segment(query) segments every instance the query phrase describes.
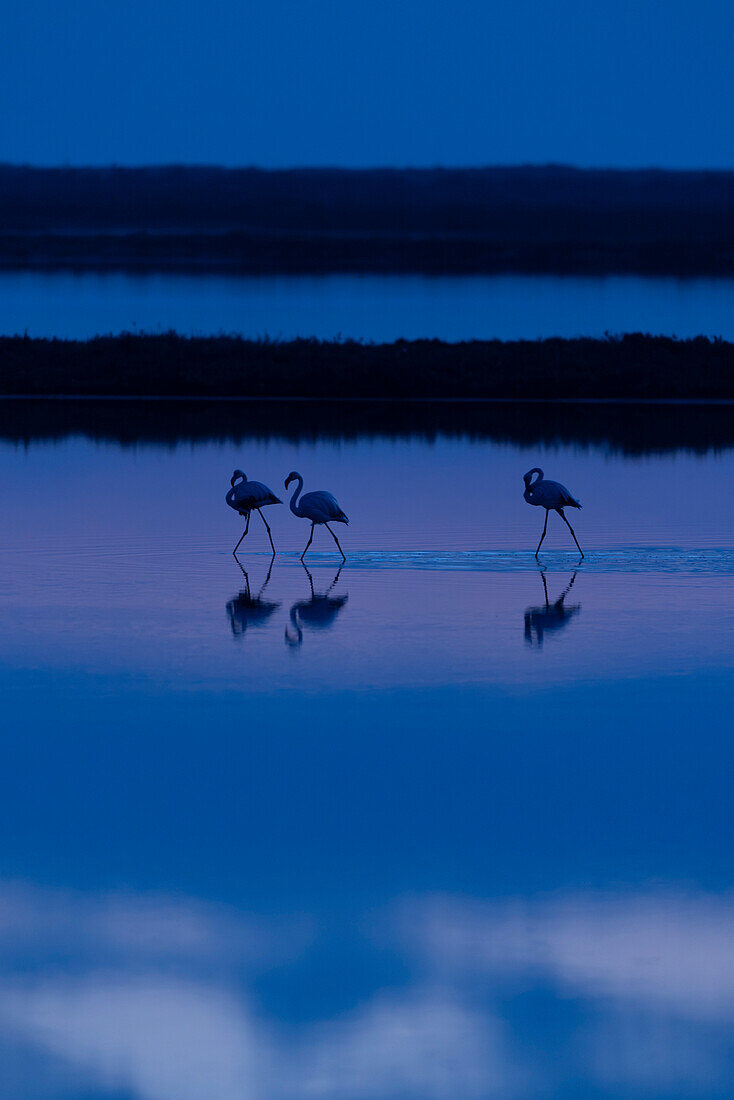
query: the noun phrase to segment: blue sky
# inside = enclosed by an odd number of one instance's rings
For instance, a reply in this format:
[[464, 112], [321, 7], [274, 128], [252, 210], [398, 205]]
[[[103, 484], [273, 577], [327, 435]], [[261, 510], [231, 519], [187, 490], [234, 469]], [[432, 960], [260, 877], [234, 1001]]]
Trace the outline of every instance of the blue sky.
[[730, 0], [512, 0], [341, 0], [239, 0], [28, 0], [6, 7], [0, 44], [0, 159], [43, 164], [134, 164], [182, 162], [264, 165], [455, 165], [557, 161], [582, 165], [734, 167], [733, 77], [734, 6]]

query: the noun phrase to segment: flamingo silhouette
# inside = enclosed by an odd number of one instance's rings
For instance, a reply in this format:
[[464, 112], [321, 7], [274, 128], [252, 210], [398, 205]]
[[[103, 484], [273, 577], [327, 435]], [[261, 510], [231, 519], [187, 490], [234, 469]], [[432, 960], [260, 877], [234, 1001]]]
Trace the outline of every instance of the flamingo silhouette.
[[239, 566], [245, 578], [245, 590], [241, 591], [227, 603], [226, 608], [233, 636], [237, 638], [242, 637], [249, 627], [255, 627], [264, 626], [272, 615], [281, 605], [282, 600], [277, 602], [262, 599], [262, 595], [270, 580], [275, 555], [273, 555], [266, 577], [256, 597], [251, 596], [249, 577], [243, 565], [238, 561]]
[[226, 496], [226, 503], [246, 519], [245, 529], [233, 552], [234, 556], [249, 530], [250, 514], [252, 510], [258, 511], [267, 530], [273, 555], [275, 551], [270, 528], [262, 513], [261, 508], [265, 506], [282, 503], [265, 484], [255, 481], [248, 481], [247, 477], [242, 470], [236, 469], [233, 473], [231, 480], [231, 487]]
[[332, 582], [324, 594], [317, 594], [314, 589], [312, 576], [304, 562], [303, 567], [308, 577], [311, 593], [310, 599], [298, 600], [291, 606], [289, 618], [294, 632], [289, 632], [289, 627], [285, 626], [285, 642], [291, 646], [300, 646], [303, 641], [303, 625], [312, 630], [327, 630], [333, 625], [336, 618], [348, 599], [348, 592], [341, 596], [330, 596], [331, 591], [337, 583], [341, 572], [342, 565], [337, 571]]
[[[528, 504], [545, 507], [545, 522], [541, 538], [535, 553], [536, 559], [546, 534], [549, 511], [555, 510], [566, 524], [571, 532], [582, 559], [584, 555], [576, 538], [574, 530], [564, 514], [564, 507], [571, 507], [581, 509], [581, 505], [561, 483], [549, 480], [545, 480], [543, 470], [536, 467], [527, 472], [523, 477], [525, 485], [524, 499]], [[534, 474], [538, 475], [536, 479], [532, 480]]]
[[541, 648], [545, 633], [562, 630], [581, 609], [580, 603], [566, 608], [564, 601], [574, 584], [578, 571], [574, 572], [569, 583], [561, 595], [552, 605], [549, 601], [545, 573], [542, 569], [540, 573], [543, 584], [545, 597], [545, 606], [528, 607], [524, 615], [524, 634], [526, 642], [530, 645], [536, 644]]
[[334, 540], [344, 562], [346, 558], [336, 535], [329, 526], [329, 522], [340, 522], [348, 525], [349, 519], [339, 505], [333, 494], [325, 490], [312, 491], [303, 495], [299, 501], [299, 495], [303, 488], [303, 476], [299, 473], [293, 470], [285, 480], [286, 491], [292, 481], [296, 480], [298, 484], [291, 498], [289, 506], [293, 514], [299, 518], [306, 518], [311, 520], [311, 530], [309, 539], [301, 557], [302, 562], [313, 538], [315, 524], [325, 525]]

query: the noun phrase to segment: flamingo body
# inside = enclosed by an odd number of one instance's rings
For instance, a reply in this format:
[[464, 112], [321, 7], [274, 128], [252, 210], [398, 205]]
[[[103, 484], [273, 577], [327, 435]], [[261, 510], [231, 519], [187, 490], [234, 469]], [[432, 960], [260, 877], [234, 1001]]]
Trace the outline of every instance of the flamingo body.
[[[544, 479], [543, 471], [539, 468], [535, 468], [524, 475], [524, 479], [526, 487], [524, 494], [525, 501], [530, 504], [556, 510], [567, 506], [579, 509], [583, 507], [560, 482]], [[530, 479], [535, 472], [540, 475], [534, 482]]]
[[235, 470], [232, 476], [231, 487], [226, 496], [226, 503], [241, 515], [245, 516], [251, 511], [264, 506], [283, 503], [266, 485], [257, 481], [248, 481], [246, 475], [240, 470]]
[[303, 478], [298, 472], [292, 471], [284, 482], [286, 490], [293, 480], [299, 482], [289, 502], [291, 512], [297, 517], [311, 520], [311, 535], [302, 555], [302, 559], [311, 544], [315, 525], [325, 525], [332, 536], [344, 560], [346, 559], [336, 536], [329, 526], [329, 522], [339, 522], [348, 525], [350, 520], [341, 508], [333, 494], [325, 490], [312, 491], [300, 496], [303, 486]]

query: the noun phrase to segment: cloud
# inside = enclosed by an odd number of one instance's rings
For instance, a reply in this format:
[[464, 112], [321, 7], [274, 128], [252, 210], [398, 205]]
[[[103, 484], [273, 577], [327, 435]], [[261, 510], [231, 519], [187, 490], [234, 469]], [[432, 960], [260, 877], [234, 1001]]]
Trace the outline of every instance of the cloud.
[[145, 1100], [197, 1100], [210, 1096], [222, 1100], [249, 1100], [262, 1094], [257, 1079], [266, 1072], [268, 1049], [241, 1000], [219, 989], [149, 977], [132, 980], [114, 975], [94, 975], [79, 981], [60, 980], [43, 982], [26, 989], [0, 988], [0, 1016], [6, 1029], [50, 1055], [58, 1057], [84, 1073], [95, 1087], [113, 1091], [125, 1090]]
[[293, 919], [264, 918], [221, 905], [209, 904], [186, 897], [126, 892], [88, 894], [40, 889], [16, 883], [0, 883], [0, 967], [20, 958], [27, 962], [25, 951], [46, 961], [57, 953], [77, 966], [86, 958], [98, 963], [152, 961], [159, 965], [183, 959], [190, 966], [203, 963], [210, 972], [213, 965], [259, 967], [300, 954], [313, 935], [313, 925], [303, 916]]
[[314, 927], [308, 920], [267, 920], [189, 899], [127, 893], [89, 895], [0, 883], [0, 1038], [36, 1052], [36, 1073], [53, 1079], [48, 1061], [67, 1067], [58, 1081], [81, 1080], [97, 1090], [128, 1093], [140, 1100], [192, 1100], [211, 1095], [220, 1100], [286, 1100], [297, 1095], [352, 1100], [400, 1095], [421, 1100], [441, 1100], [455, 1096], [511, 1096], [520, 1075], [509, 1063], [502, 1025], [489, 1011], [472, 1008], [440, 988], [428, 987], [377, 993], [357, 1010], [316, 1024], [312, 1021], [289, 1033], [256, 1009], [248, 976], [303, 952]]
[[490, 902], [476, 902], [458, 899], [435, 899], [409, 906], [402, 914], [403, 941], [433, 969], [446, 975], [523, 980], [542, 978], [555, 983], [564, 992], [595, 999], [614, 999], [691, 1018], [728, 1021], [734, 1008], [734, 896], [657, 892], [633, 894], [581, 894], [556, 898]]
[[[4, 1086], [3, 1100], [23, 1100], [43, 1083], [44, 1095], [67, 1096], [92, 1089], [147, 1100], [192, 1100], [211, 1095], [220, 1100], [376, 1100], [539, 1095], [567, 1080], [613, 1090], [631, 1084], [643, 1092], [694, 1095], [700, 1081], [731, 1083], [734, 1063], [729, 1053], [734, 1002], [734, 896], [666, 891], [565, 895], [489, 902], [455, 897], [413, 899], [389, 911], [388, 935], [402, 957], [406, 978], [399, 988], [373, 990], [354, 1008], [318, 1021], [308, 1007], [308, 985], [298, 989], [300, 1022], [287, 1024], [266, 1012], [256, 997], [265, 973], [274, 963], [295, 960], [309, 945], [313, 922], [267, 919], [190, 899], [132, 894], [84, 895], [0, 884], [0, 1046], [15, 1062], [17, 1088]], [[574, 1012], [556, 1016], [552, 1052], [525, 1018], [518, 993], [535, 989], [560, 1000], [575, 999]]]
[[316, 1029], [303, 1049], [297, 1069], [302, 1086], [301, 1095], [369, 1100], [385, 1096], [413, 1096], [427, 1100], [448, 1100], [455, 1097], [514, 1095], [522, 1075], [510, 1063], [500, 1022], [485, 1011], [473, 1010], [440, 990], [428, 989], [404, 994], [380, 994], [351, 1016]]
[[21, 989], [0, 987], [0, 1021], [8, 1031], [47, 1055], [63, 1060], [95, 1087], [115, 1092], [124, 1091], [143, 1100], [198, 1100], [207, 1095], [222, 1100], [278, 1100], [296, 1096], [356, 1100], [400, 1096], [426, 1100], [449, 1100], [454, 1097], [512, 1096], [526, 1077], [510, 1064], [500, 1023], [485, 1012], [473, 1011], [433, 989], [406, 994], [380, 994], [351, 1016], [307, 1028], [298, 1039], [279, 1037], [252, 1013], [243, 998], [211, 986], [145, 977], [132, 980], [117, 975], [95, 974], [80, 981], [50, 980]]

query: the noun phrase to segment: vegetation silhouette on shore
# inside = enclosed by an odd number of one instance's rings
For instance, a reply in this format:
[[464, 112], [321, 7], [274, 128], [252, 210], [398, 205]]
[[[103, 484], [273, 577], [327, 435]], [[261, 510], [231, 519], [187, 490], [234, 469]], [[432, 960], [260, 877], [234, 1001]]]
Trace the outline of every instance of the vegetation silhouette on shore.
[[683, 340], [634, 334], [604, 339], [549, 339], [534, 341], [480, 341], [448, 343], [437, 340], [398, 341], [387, 344], [300, 339], [286, 342], [244, 339], [236, 336], [188, 337], [172, 333], [153, 335], [122, 334], [83, 341], [0, 337], [0, 395], [66, 395], [345, 399], [455, 399], [572, 400], [589, 399], [676, 400], [734, 400], [734, 343], [701, 337]]

